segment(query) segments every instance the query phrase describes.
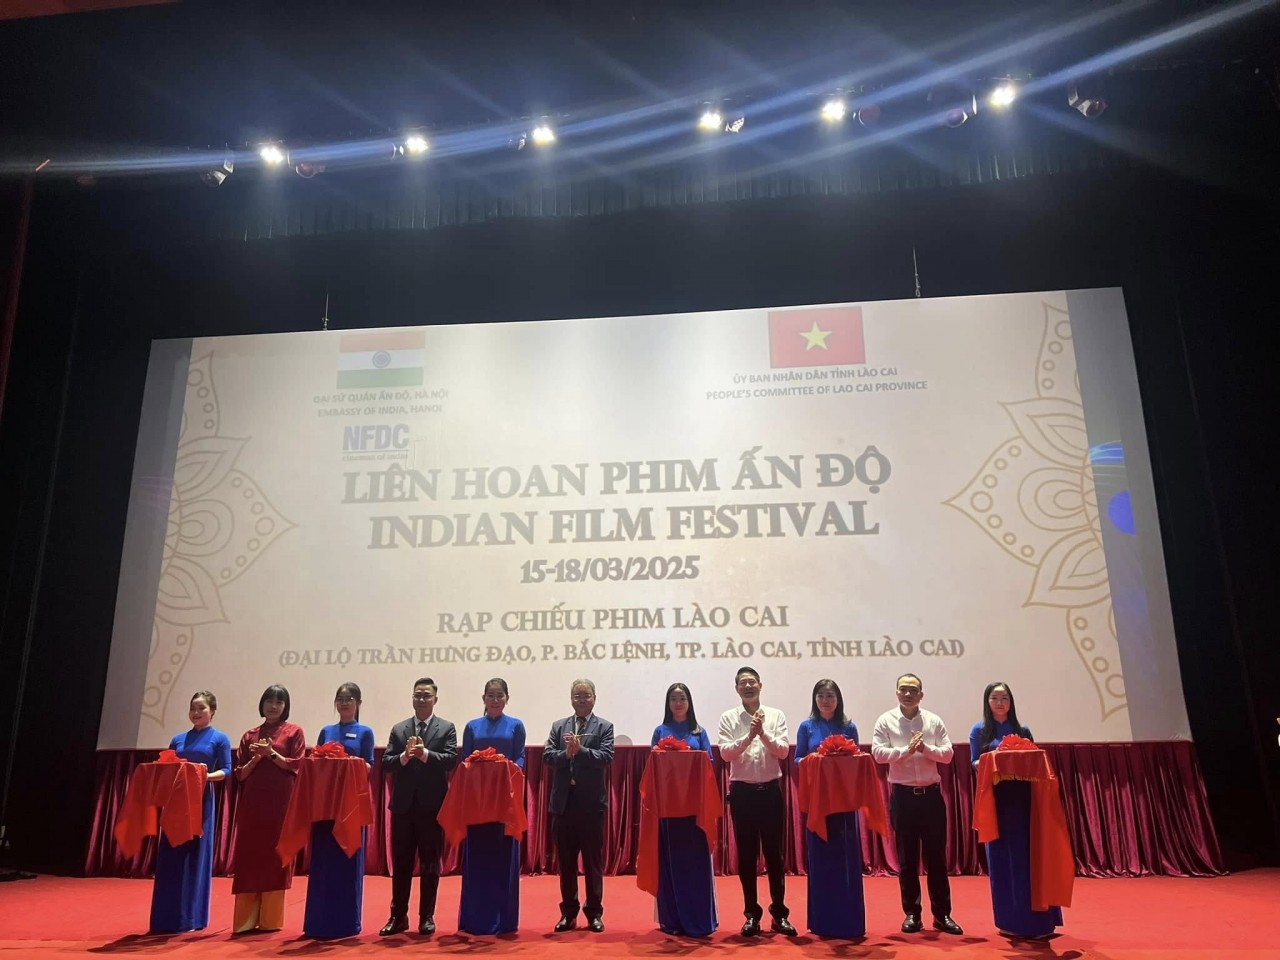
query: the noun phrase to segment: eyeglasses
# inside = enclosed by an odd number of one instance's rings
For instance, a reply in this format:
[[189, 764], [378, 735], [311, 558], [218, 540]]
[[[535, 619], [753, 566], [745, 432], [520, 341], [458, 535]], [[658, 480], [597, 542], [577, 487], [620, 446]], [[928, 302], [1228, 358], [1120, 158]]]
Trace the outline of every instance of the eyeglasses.
[[585, 694], [572, 694], [570, 698], [574, 701], [579, 702], [589, 701], [594, 699], [596, 695], [589, 693]]
[[335, 703], [340, 704], [351, 704], [357, 702], [354, 697], [346, 696], [335, 698]]
[[499, 691], [495, 692], [486, 692], [484, 695], [484, 699], [498, 701], [506, 699], [508, 695], [504, 692]]
[[412, 697], [414, 701], [429, 701], [434, 699], [434, 694], [428, 693], [414, 693]]
[[918, 694], [922, 693], [922, 689], [918, 687], [903, 686], [898, 688], [897, 691], [900, 695], [906, 696]]

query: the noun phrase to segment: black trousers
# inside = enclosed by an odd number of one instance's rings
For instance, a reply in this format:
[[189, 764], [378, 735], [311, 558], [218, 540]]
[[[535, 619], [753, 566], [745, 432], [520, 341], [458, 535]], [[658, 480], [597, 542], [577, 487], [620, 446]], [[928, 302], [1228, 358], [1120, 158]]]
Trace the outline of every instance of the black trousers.
[[943, 918], [951, 914], [951, 897], [946, 862], [947, 820], [946, 808], [940, 788], [936, 784], [926, 788], [917, 788], [893, 784], [890, 796], [890, 822], [895, 832], [896, 850], [899, 863], [899, 880], [902, 908], [905, 915], [920, 916], [922, 912], [921, 890], [919, 873], [921, 848], [923, 848], [931, 911], [934, 918]]
[[391, 812], [392, 895], [390, 913], [394, 918], [407, 917], [415, 854], [420, 866], [419, 920], [434, 916], [439, 881], [443, 831], [436, 819], [438, 811], [415, 805], [405, 812]]
[[779, 779], [762, 784], [753, 784], [737, 781], [731, 782], [729, 797], [731, 815], [735, 836], [739, 877], [743, 892], [744, 915], [758, 920], [763, 914], [757, 896], [757, 866], [759, 855], [763, 849], [770, 892], [770, 915], [776, 919], [788, 918], [789, 910], [785, 904], [784, 840], [785, 810]]
[[576, 810], [571, 808], [556, 816], [555, 829], [561, 896], [560, 908], [562, 916], [572, 919], [578, 915], [580, 909], [577, 880], [579, 855], [582, 861], [586, 899], [582, 911], [588, 920], [602, 918], [604, 824], [605, 812], [601, 810]]

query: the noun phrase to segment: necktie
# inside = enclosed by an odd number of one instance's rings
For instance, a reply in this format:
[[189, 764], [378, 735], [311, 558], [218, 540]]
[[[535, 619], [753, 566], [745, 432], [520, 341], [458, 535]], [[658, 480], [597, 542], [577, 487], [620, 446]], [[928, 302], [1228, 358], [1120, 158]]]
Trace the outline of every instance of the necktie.
[[416, 727], [416, 736], [420, 739], [425, 740], [426, 723], [422, 721], [418, 721]]

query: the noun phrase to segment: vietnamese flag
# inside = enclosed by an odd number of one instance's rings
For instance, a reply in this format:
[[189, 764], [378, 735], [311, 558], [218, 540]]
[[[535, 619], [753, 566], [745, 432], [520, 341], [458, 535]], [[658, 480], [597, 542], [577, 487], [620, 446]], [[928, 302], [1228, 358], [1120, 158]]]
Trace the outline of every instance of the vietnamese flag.
[[861, 307], [854, 306], [813, 308], [768, 312], [770, 359], [772, 368], [827, 365], [862, 364], [866, 362]]

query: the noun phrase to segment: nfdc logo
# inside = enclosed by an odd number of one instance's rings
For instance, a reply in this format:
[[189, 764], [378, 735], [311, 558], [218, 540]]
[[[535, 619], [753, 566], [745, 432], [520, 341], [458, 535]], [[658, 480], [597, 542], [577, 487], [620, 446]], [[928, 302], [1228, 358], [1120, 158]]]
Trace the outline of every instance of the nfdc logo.
[[344, 427], [342, 448], [344, 452], [397, 450], [408, 449], [410, 430], [408, 424], [367, 424]]

